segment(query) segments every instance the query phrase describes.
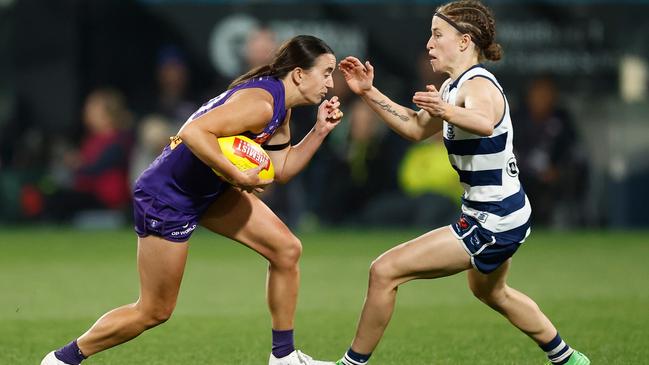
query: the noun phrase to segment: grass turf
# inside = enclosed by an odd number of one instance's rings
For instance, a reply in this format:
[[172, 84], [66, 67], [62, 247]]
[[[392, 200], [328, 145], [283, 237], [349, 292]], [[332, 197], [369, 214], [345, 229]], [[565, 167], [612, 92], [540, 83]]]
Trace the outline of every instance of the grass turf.
[[[138, 293], [134, 234], [127, 230], [114, 232], [61, 230], [3, 229], [0, 249], [0, 364], [37, 364], [45, 353], [77, 337], [107, 310], [135, 300]], [[534, 232], [515, 256], [509, 284], [533, 297], [559, 329], [566, 342], [589, 355], [594, 364], [646, 364], [649, 358], [646, 337], [649, 326], [649, 264], [649, 232]], [[119, 347], [100, 353], [88, 360], [87, 364], [266, 364], [270, 346], [270, 322], [264, 298], [266, 264], [264, 260], [242, 246], [202, 230], [193, 236], [187, 268], [176, 311], [170, 321]], [[508, 324], [502, 317], [473, 298], [466, 285], [465, 274], [448, 278], [411, 282], [400, 288], [394, 317], [372, 360], [372, 364], [544, 364], [544, 356], [535, 344]], [[304, 249], [301, 265], [302, 283], [296, 321], [296, 339], [298, 347], [317, 358], [338, 359], [352, 339], [365, 292], [369, 262], [383, 251], [423, 232], [403, 231], [348, 231], [301, 233]]]

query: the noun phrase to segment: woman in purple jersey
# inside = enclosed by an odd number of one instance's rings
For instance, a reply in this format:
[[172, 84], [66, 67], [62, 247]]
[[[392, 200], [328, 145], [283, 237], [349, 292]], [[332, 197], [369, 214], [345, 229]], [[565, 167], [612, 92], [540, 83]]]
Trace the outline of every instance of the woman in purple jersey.
[[[266, 146], [275, 168], [275, 180], [282, 182], [289, 180], [305, 167], [326, 136], [335, 128], [342, 118], [337, 97], [321, 102], [333, 84], [332, 76], [336, 63], [333, 51], [320, 39], [310, 36], [296, 36], [285, 43], [278, 51], [272, 63], [252, 70], [235, 80], [227, 91], [205, 104], [188, 119], [172, 142], [140, 177], [135, 184], [134, 198], [136, 231], [138, 235], [138, 268], [140, 276], [140, 296], [136, 302], [115, 309], [105, 314], [85, 333], [76, 340], [45, 357], [41, 365], [78, 364], [87, 357], [130, 340], [146, 330], [166, 321], [174, 310], [184, 270], [188, 249], [187, 242], [197, 225], [246, 245], [268, 260], [267, 298], [272, 320], [273, 346], [269, 361], [271, 365], [314, 364], [319, 363], [293, 347], [293, 323], [299, 283], [298, 261], [302, 250], [301, 243], [285, 225], [252, 191], [259, 191], [273, 181], [258, 178], [258, 168], [242, 172], [229, 162], [219, 148], [217, 137], [245, 134]], [[299, 144], [291, 147], [289, 124], [292, 106], [320, 104], [314, 126]], [[218, 178], [211, 169], [219, 171], [230, 183]]]

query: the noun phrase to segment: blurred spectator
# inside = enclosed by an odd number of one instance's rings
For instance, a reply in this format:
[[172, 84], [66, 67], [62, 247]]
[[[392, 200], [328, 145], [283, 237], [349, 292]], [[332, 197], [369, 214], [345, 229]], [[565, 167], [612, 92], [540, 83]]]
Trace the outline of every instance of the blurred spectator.
[[171, 124], [172, 128], [178, 130], [190, 115], [197, 109], [198, 105], [188, 94], [190, 77], [190, 73], [186, 61], [185, 56], [181, 50], [174, 46], [165, 46], [159, 50], [157, 60], [156, 77], [158, 89], [157, 92], [157, 98], [149, 113], [159, 115], [167, 119]]
[[160, 115], [149, 115], [142, 119], [137, 128], [136, 133], [136, 141], [131, 161], [130, 176], [130, 181], [134, 182], [137, 178], [151, 163], [161, 152], [166, 145], [170, 143], [170, 137], [176, 134], [177, 130], [173, 129], [171, 123], [164, 117]]
[[83, 112], [83, 120], [86, 132], [79, 149], [65, 154], [62, 162], [69, 170], [72, 176], [71, 185], [57, 187], [45, 197], [45, 217], [55, 221], [67, 221], [84, 210], [99, 209], [120, 210], [128, 206], [130, 199], [130, 191], [128, 181], [128, 173], [131, 144], [131, 138], [128, 129], [131, 123], [131, 114], [121, 93], [112, 89], [97, 89], [89, 94], [86, 99]]
[[[344, 219], [346, 209], [344, 204], [339, 204], [343, 199], [337, 195], [339, 191], [346, 194], [347, 179], [341, 174], [346, 173], [346, 163], [349, 138], [351, 107], [356, 96], [351, 93], [343, 78], [342, 73], [335, 70], [333, 74], [334, 88], [328, 92], [327, 99], [337, 95], [341, 104], [339, 109], [344, 112], [345, 116], [341, 124], [331, 132], [302, 174], [298, 176], [306, 187], [308, 186], [309, 198], [305, 199], [304, 210], [307, 214], [306, 224], [322, 223], [326, 224], [339, 223]], [[293, 125], [302, 129], [301, 134], [305, 134], [309, 131], [305, 128], [309, 125], [308, 121], [314, 119], [316, 115], [301, 113], [298, 118], [292, 117], [296, 121], [291, 127], [293, 133]], [[295, 110], [299, 113], [308, 110], [299, 108]]]
[[[350, 163], [352, 180], [351, 185], [355, 187], [355, 198], [363, 197], [364, 201], [356, 222], [376, 226], [411, 226], [426, 227], [450, 223], [456, 218], [457, 203], [460, 199], [461, 189], [456, 174], [445, 162], [447, 158], [445, 148], [439, 141], [421, 144], [412, 144], [388, 128], [365, 103], [361, 103], [365, 110], [354, 108], [350, 121], [351, 158]], [[428, 53], [424, 50], [417, 58], [416, 75], [403, 98], [406, 104], [411, 102], [412, 94], [416, 91], [425, 89], [426, 85], [434, 84], [438, 89], [448, 76], [432, 70]], [[365, 182], [363, 176], [368, 176]]]
[[357, 96], [351, 92], [345, 81], [342, 73], [335, 70], [332, 76], [334, 81], [334, 86], [327, 96], [329, 98], [337, 95], [341, 104], [340, 108], [346, 115], [345, 121], [333, 130], [328, 137], [327, 143], [330, 148], [331, 152], [336, 154], [339, 158], [344, 159], [347, 152], [347, 146], [349, 139], [351, 124], [347, 122], [347, 121], [351, 115], [350, 111], [357, 100]]
[[30, 110], [23, 107], [18, 112], [19, 106], [17, 100], [6, 100], [13, 104], [6, 121], [0, 121], [0, 221], [5, 220], [14, 221], [26, 218], [31, 218], [41, 215], [43, 208], [42, 198], [36, 186], [41, 178], [49, 159], [48, 147], [51, 142], [51, 134], [46, 133], [42, 127], [33, 122], [32, 118], [22, 118], [18, 115], [26, 116]]
[[[304, 182], [303, 174], [299, 174], [285, 185], [273, 184], [264, 191], [262, 199], [290, 228], [295, 229], [299, 224], [305, 209]], [[250, 31], [246, 38], [242, 51], [242, 57], [243, 63], [241, 71], [245, 72], [251, 69], [271, 63], [275, 52], [278, 46], [275, 32], [266, 27], [260, 27]], [[298, 143], [313, 125], [308, 123], [302, 123], [301, 112], [298, 107], [298, 110], [294, 110], [292, 119], [297, 121], [291, 124], [291, 131], [292, 143]]]
[[558, 91], [553, 78], [542, 76], [532, 80], [528, 88], [524, 107], [513, 116], [516, 136], [514, 146], [520, 169], [520, 178], [532, 205], [534, 223], [540, 225], [565, 226], [569, 224], [584, 224], [583, 202], [588, 184], [588, 168], [587, 161], [571, 116], [567, 111], [558, 105]]
[[399, 186], [406, 195], [405, 199], [410, 209], [401, 211], [398, 216], [407, 217], [414, 226], [425, 227], [448, 224], [457, 219], [457, 210], [460, 206], [460, 199], [463, 193], [456, 171], [447, 163], [448, 157], [447, 151], [441, 140], [441, 133], [424, 142], [411, 145], [406, 152], [404, 157], [399, 166]]
[[246, 38], [243, 51], [243, 58], [245, 62], [243, 73], [247, 71], [247, 70], [271, 63], [275, 52], [278, 46], [275, 33], [270, 28], [260, 27], [251, 31]]
[[398, 190], [397, 175], [398, 166], [409, 143], [390, 130], [366, 104], [357, 99], [350, 105], [349, 132], [349, 138], [347, 154], [347, 161], [350, 173], [351, 183], [354, 188], [359, 190], [360, 195], [366, 195], [365, 199], [371, 199], [384, 193]]
[[360, 224], [381, 225], [385, 224], [385, 218], [391, 208], [383, 204], [386, 198], [396, 195], [401, 196], [397, 182], [397, 168], [408, 143], [386, 127], [369, 107], [359, 99], [353, 98], [346, 102], [345, 120], [347, 133], [344, 145], [336, 145], [330, 161], [324, 168], [323, 180], [327, 187], [320, 193], [324, 196], [318, 213], [326, 224]]

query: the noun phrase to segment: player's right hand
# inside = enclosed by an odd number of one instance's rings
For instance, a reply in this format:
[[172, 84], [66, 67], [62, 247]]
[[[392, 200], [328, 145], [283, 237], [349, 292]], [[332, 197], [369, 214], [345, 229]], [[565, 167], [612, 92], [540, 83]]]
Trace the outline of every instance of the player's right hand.
[[321, 103], [318, 109], [315, 128], [316, 128], [316, 131], [321, 131], [327, 134], [331, 132], [340, 122], [344, 114], [339, 108], [340, 106], [340, 102], [337, 96], [333, 96], [330, 100], [326, 100]]
[[434, 85], [426, 85], [426, 91], [419, 91], [415, 93], [412, 99], [413, 103], [419, 108], [427, 111], [431, 116], [435, 117], [444, 118], [446, 115], [449, 104], [444, 101], [440, 93]]
[[251, 193], [255, 192], [260, 193], [270, 184], [273, 182], [273, 179], [261, 179], [258, 174], [264, 166], [259, 165], [257, 167], [243, 171], [231, 180], [232, 185], [238, 188], [243, 191]]
[[372, 89], [374, 74], [374, 69], [370, 62], [366, 60], [365, 64], [361, 63], [356, 57], [348, 56], [340, 62], [338, 66], [340, 71], [342, 72], [349, 87], [355, 94], [363, 95]]

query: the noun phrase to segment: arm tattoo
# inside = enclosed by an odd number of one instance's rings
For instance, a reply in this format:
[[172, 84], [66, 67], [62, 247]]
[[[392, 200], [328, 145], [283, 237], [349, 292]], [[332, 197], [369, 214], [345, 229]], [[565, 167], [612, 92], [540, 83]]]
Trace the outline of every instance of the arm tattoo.
[[382, 100], [371, 99], [372, 102], [378, 105], [381, 109], [386, 111], [391, 114], [397, 117], [404, 122], [410, 120], [410, 119], [407, 115], [399, 114], [396, 110], [392, 109], [388, 103], [386, 101]]

